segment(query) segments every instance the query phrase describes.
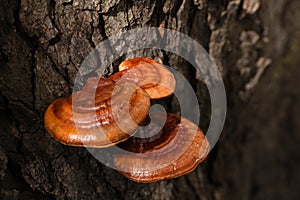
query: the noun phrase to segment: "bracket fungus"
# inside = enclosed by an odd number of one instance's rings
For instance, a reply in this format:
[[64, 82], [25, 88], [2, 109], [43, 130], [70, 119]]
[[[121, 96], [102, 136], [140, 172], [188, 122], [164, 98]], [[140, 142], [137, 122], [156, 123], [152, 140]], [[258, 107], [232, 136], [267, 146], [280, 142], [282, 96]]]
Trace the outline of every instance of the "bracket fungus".
[[135, 135], [122, 143], [117, 145], [126, 151], [134, 153], [116, 155], [114, 160], [117, 168], [123, 169], [124, 170], [119, 172], [129, 179], [137, 182], [141, 182], [145, 183], [149, 182], [153, 182], [166, 179], [174, 178], [191, 172], [207, 157], [210, 147], [207, 139], [201, 130], [194, 123], [183, 117], [173, 114], [167, 114], [167, 119], [162, 129], [157, 132], [156, 124], [158, 124], [162, 117], [161, 117], [160, 113], [155, 113], [151, 119], [153, 121], [152, 126], [146, 129], [140, 128]]
[[[107, 78], [90, 77], [80, 91], [75, 92], [66, 98], [60, 98], [53, 101], [47, 109], [45, 113], [44, 120], [46, 130], [56, 139], [63, 144], [75, 146], [83, 146], [101, 148], [116, 145], [120, 148], [126, 150], [129, 154], [118, 154], [114, 155], [114, 163], [117, 169], [127, 178], [137, 182], [151, 182], [173, 178], [186, 174], [194, 170], [207, 156], [210, 149], [210, 146], [206, 137], [196, 124], [183, 117], [172, 114], [163, 115], [157, 112], [151, 115], [151, 123], [145, 124], [149, 118], [150, 99], [159, 99], [170, 95], [175, 91], [176, 82], [172, 73], [165, 67], [161, 64], [149, 58], [136, 58], [123, 61], [119, 66], [119, 71]], [[162, 120], [166, 120], [163, 125]]]
[[119, 66], [119, 72], [116, 73], [108, 77], [116, 82], [126, 82], [133, 83], [145, 90], [149, 95], [151, 99], [158, 99], [169, 96], [173, 93], [175, 89], [176, 83], [175, 79], [172, 73], [165, 67], [161, 64], [154, 60], [147, 58], [133, 58], [135, 59], [124, 60]]
[[[150, 107], [150, 99], [147, 93], [143, 90], [132, 84], [128, 84], [124, 85], [116, 84], [111, 80], [106, 78], [101, 78], [97, 84], [98, 78], [92, 78], [94, 77], [88, 79], [86, 85], [79, 91], [74, 93], [67, 98], [61, 98], [54, 101], [47, 109], [45, 113], [44, 120], [46, 130], [55, 138], [60, 142], [64, 144], [78, 146], [103, 147], [109, 146], [123, 141], [127, 139], [137, 127], [143, 121], [147, 115]], [[125, 111], [129, 111], [130, 117], [128, 115]], [[131, 119], [136, 123], [130, 123]]]

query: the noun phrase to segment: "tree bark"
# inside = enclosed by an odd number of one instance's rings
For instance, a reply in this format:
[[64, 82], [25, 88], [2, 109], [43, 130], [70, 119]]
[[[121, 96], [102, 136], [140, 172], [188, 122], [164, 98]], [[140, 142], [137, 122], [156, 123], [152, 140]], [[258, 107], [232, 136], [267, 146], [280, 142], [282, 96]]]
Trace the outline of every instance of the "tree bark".
[[[17, 0], [2, 0], [0, 7], [0, 89], [0, 139], [0, 198], [5, 199], [276, 199], [296, 199], [300, 197], [298, 186], [300, 182], [300, 156], [298, 147], [300, 136], [297, 131], [300, 125], [297, 115], [300, 111], [299, 103], [300, 93], [298, 88], [299, 82], [300, 49], [299, 0], [226, 0], [210, 1], [206, 0], [122, 1], [118, 0], [104, 1], [54, 0], [41, 1]], [[146, 26], [163, 27], [179, 31], [191, 37], [202, 45], [213, 58], [222, 74], [227, 94], [228, 110], [225, 124], [220, 140], [207, 159], [191, 174], [174, 179], [147, 184], [139, 184], [126, 179], [116, 171], [105, 166], [91, 155], [83, 148], [64, 146], [53, 139], [45, 130], [43, 124], [43, 116], [46, 108], [55, 98], [69, 96], [73, 90], [74, 79], [83, 60], [98, 43], [122, 31]], [[193, 86], [200, 100], [201, 118], [200, 126], [206, 132], [210, 117], [210, 102], [208, 92], [204, 83], [186, 61], [173, 54], [158, 50], [143, 50], [124, 56], [124, 58], [142, 54], [159, 59], [185, 76]], [[176, 112], [176, 104], [170, 99], [169, 110]], [[106, 74], [112, 73], [115, 69], [107, 69]]]

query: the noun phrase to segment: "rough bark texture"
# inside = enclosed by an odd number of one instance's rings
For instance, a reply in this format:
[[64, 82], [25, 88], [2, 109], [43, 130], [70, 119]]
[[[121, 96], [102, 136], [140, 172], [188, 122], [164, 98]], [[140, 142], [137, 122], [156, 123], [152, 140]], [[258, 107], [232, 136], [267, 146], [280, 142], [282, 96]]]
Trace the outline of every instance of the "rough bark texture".
[[[300, 111], [299, 69], [300, 37], [299, 13], [300, 3], [296, 0], [213, 0], [183, 0], [179, 1], [171, 0], [158, 1], [148, 0], [137, 1], [51, 0], [44, 1], [14, 0], [2, 0], [0, 6], [0, 142], [0, 199], [175, 199], [299, 199], [300, 174], [299, 133], [300, 123], [297, 115]], [[158, 26], [177, 30], [188, 35], [200, 43], [215, 60], [222, 74], [226, 88], [228, 104], [227, 120], [220, 140], [206, 161], [191, 174], [176, 179], [147, 184], [139, 184], [128, 180], [112, 169], [106, 167], [89, 154], [85, 148], [78, 148], [61, 145], [48, 135], [43, 126], [43, 115], [46, 108], [55, 98], [69, 95], [72, 90], [74, 78], [84, 58], [98, 43], [120, 31], [145, 26]], [[210, 103], [205, 85], [187, 63], [174, 55], [156, 50], [151, 55], [179, 71], [188, 78], [199, 95], [201, 112], [205, 113], [200, 125], [205, 130], [209, 121]], [[106, 73], [112, 73], [110, 68]]]

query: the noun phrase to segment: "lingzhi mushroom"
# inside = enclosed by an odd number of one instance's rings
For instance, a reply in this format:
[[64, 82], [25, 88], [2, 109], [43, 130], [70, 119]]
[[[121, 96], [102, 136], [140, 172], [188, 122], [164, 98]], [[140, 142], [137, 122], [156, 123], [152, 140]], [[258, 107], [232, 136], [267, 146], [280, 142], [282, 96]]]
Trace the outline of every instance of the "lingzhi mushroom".
[[158, 99], [169, 96], [174, 92], [176, 84], [175, 79], [172, 73], [165, 67], [161, 64], [154, 60], [147, 58], [133, 58], [135, 59], [124, 60], [119, 66], [119, 72], [118, 72], [108, 77], [112, 80], [119, 83], [125, 83], [123, 82], [131, 83], [135, 84], [145, 90], [149, 95], [151, 99]]
[[191, 172], [205, 159], [208, 154], [210, 147], [208, 141], [202, 131], [194, 123], [183, 117], [173, 114], [167, 114], [167, 119], [162, 129], [158, 130], [159, 122], [164, 119], [162, 113], [155, 113], [151, 115], [151, 126], [145, 129], [141, 126], [135, 135], [136, 137], [132, 137], [117, 146], [127, 151], [134, 153], [116, 155], [114, 159], [115, 163], [117, 169], [123, 169], [120, 173], [131, 180], [144, 183], [151, 182], [178, 177]]
[[173, 178], [186, 174], [192, 171], [207, 157], [210, 147], [206, 137], [196, 124], [180, 116], [172, 114], [167, 114], [166, 122], [160, 131], [158, 128], [158, 122], [163, 119], [161, 113], [155, 113], [150, 127], [143, 127], [140, 126], [148, 117], [150, 106], [150, 99], [159, 99], [170, 95], [175, 91], [176, 82], [172, 73], [165, 67], [159, 63], [149, 58], [134, 58], [122, 62], [119, 66], [119, 71], [107, 78], [101, 78], [93, 77], [89, 78], [83, 88], [79, 91], [72, 94], [66, 98], [61, 98], [57, 99], [50, 104], [45, 113], [44, 122], [46, 130], [57, 140], [66, 145], [102, 148], [115, 145], [131, 153], [127, 154], [115, 155], [114, 161], [117, 169], [124, 169], [119, 172], [129, 179], [138, 182], [151, 182]]
[[[123, 141], [130, 137], [139, 124], [141, 124], [147, 115], [150, 107], [150, 99], [147, 93], [142, 89], [132, 84], [120, 85], [122, 84], [115, 84], [112, 80], [105, 78], [101, 78], [98, 83], [98, 78], [89, 78], [85, 86], [79, 91], [74, 93], [67, 98], [61, 98], [56, 100], [50, 104], [45, 113], [44, 120], [46, 130], [56, 139], [60, 142], [67, 145], [97, 147], [99, 148], [113, 145]], [[129, 118], [124, 110], [128, 110], [131, 118]], [[132, 118], [135, 123], [129, 123]], [[95, 99], [90, 97], [94, 95]], [[129, 98], [129, 102], [125, 100]], [[129, 109], [125, 109], [128, 105]], [[76, 101], [71, 100], [76, 99]]]

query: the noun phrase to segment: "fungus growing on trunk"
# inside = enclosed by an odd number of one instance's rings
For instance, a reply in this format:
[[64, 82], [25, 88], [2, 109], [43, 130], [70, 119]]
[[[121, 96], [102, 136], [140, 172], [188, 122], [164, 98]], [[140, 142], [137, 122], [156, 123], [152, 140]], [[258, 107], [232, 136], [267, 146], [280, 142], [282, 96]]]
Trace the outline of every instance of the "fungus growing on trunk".
[[79, 146], [102, 147], [110, 146], [123, 141], [127, 139], [144, 119], [147, 115], [150, 107], [150, 99], [148, 95], [143, 89], [139, 88], [133, 84], [116, 85], [112, 80], [105, 78], [100, 79], [93, 77], [88, 79], [86, 85], [79, 91], [74, 93], [67, 98], [61, 98], [53, 101], [46, 111], [44, 118], [45, 127], [50, 134], [61, 143], [69, 145]]
[[158, 99], [169, 96], [173, 93], [175, 89], [176, 83], [175, 79], [172, 73], [165, 67], [161, 64], [152, 59], [146, 58], [133, 58], [135, 59], [124, 60], [119, 66], [119, 72], [118, 72], [108, 77], [118, 83], [128, 82], [129, 83], [133, 83], [145, 90], [149, 95], [151, 99]]
[[119, 172], [127, 178], [137, 182], [142, 182], [144, 183], [151, 182], [178, 177], [191, 172], [207, 157], [210, 147], [207, 139], [197, 125], [185, 118], [174, 114], [167, 114], [166, 122], [160, 131], [156, 126], [162, 118], [160, 113], [155, 113], [152, 117], [152, 126], [146, 129], [140, 128], [135, 135], [122, 143], [118, 144], [119, 147], [127, 151], [132, 153], [116, 155], [114, 161], [117, 169], [121, 169], [125, 170]]

